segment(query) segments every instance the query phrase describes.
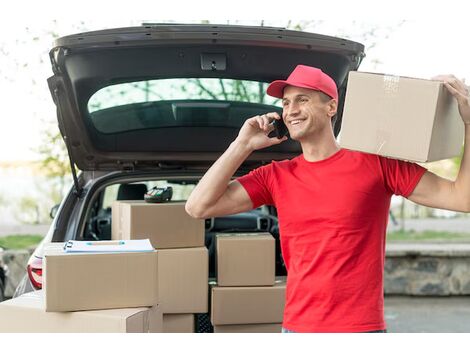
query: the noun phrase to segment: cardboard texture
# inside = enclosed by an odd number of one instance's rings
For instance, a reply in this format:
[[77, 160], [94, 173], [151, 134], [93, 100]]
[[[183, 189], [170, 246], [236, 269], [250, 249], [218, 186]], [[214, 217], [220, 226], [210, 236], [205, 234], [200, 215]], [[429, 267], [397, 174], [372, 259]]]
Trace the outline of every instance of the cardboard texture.
[[206, 247], [198, 248], [166, 249], [158, 251], [158, 272], [159, 302], [163, 313], [208, 313], [208, 251]]
[[274, 323], [272, 324], [255, 324], [233, 325], [218, 325], [214, 326], [214, 333], [281, 333], [282, 327], [282, 323]]
[[139, 308], [131, 308], [87, 311], [77, 312], [45, 312], [43, 293], [42, 290], [28, 293], [16, 298], [0, 303], [0, 332], [17, 333], [104, 333], [108, 332], [119, 333], [133, 333], [162, 332], [162, 313], [158, 306]]
[[52, 243], [45, 248], [44, 261], [44, 281], [45, 309], [49, 312], [72, 311], [99, 309], [140, 307], [152, 306], [158, 303], [157, 258], [157, 251], [136, 253], [64, 253], [62, 249], [63, 243]]
[[459, 114], [457, 102], [441, 82], [428, 80], [351, 71], [349, 75], [340, 138], [341, 147], [394, 158], [418, 162], [429, 162], [449, 158], [460, 155], [463, 142], [463, 123]]
[[195, 333], [195, 314], [163, 314], [163, 333]]
[[216, 234], [216, 262], [217, 282], [219, 286], [272, 286], [275, 281], [275, 240], [271, 234], [267, 233], [242, 233], [238, 234]]
[[189, 216], [185, 210], [185, 203], [181, 202], [172, 202], [155, 204], [147, 203], [144, 201], [115, 201], [112, 206], [112, 240], [144, 239], [149, 238], [154, 248], [159, 249], [195, 247], [200, 247], [204, 246], [205, 230], [205, 222], [201, 219], [195, 219]]
[[250, 287], [223, 287], [217, 286], [211, 283], [211, 321], [213, 325], [227, 325], [250, 324], [275, 323], [282, 323], [285, 300], [285, 281], [277, 280], [274, 286]]

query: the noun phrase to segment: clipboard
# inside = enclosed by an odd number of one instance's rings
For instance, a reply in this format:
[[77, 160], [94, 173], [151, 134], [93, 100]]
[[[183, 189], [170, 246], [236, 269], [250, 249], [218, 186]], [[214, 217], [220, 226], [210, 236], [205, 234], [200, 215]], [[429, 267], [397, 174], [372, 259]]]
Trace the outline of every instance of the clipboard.
[[145, 239], [141, 240], [122, 240], [100, 241], [80, 241], [70, 240], [65, 243], [63, 248], [64, 252], [69, 253], [98, 253], [121, 252], [150, 252], [154, 251], [149, 239]]

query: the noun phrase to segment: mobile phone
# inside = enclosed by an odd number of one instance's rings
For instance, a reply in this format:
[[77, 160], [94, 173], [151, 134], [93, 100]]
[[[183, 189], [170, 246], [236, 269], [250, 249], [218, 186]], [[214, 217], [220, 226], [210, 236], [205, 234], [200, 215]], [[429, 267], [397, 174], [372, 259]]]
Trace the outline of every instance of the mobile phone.
[[282, 118], [280, 120], [276, 119], [273, 121], [274, 131], [273, 129], [274, 136], [275, 136], [279, 139], [283, 138], [284, 136], [288, 135], [288, 131], [287, 127], [284, 122]]

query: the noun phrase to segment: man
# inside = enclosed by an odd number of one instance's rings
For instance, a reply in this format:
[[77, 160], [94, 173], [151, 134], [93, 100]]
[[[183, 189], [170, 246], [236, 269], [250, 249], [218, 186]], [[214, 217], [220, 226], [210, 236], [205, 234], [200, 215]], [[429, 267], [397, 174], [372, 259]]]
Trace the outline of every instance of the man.
[[192, 217], [205, 218], [247, 211], [263, 204], [276, 205], [279, 220], [282, 252], [288, 273], [283, 331], [294, 332], [368, 332], [385, 330], [383, 299], [383, 277], [385, 254], [385, 238], [391, 194], [401, 195], [422, 205], [464, 212], [470, 212], [470, 104], [466, 86], [453, 76], [439, 76], [434, 78], [442, 81], [458, 102], [460, 114], [465, 124], [465, 150], [459, 173], [455, 182], [438, 177], [417, 164], [343, 149], [335, 141], [331, 120], [337, 111], [338, 99], [337, 87], [332, 79], [317, 68], [298, 65], [286, 81], [273, 81], [266, 91], [271, 96], [282, 98], [284, 120], [292, 139], [300, 142], [303, 153], [294, 159], [275, 162], [252, 171], [247, 175], [231, 181], [232, 176], [241, 164], [253, 151], [281, 143], [287, 139], [268, 138], [273, 128], [270, 122], [281, 117], [274, 113], [249, 118], [241, 128], [237, 138], [207, 172], [192, 193], [186, 204], [186, 210]]

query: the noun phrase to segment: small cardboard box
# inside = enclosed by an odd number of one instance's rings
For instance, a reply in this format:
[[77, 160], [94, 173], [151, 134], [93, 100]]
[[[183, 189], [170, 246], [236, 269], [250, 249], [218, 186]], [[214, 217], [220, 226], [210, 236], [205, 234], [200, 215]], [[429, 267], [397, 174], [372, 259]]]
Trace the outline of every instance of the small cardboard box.
[[400, 159], [418, 162], [429, 162], [454, 157], [460, 155], [463, 142], [463, 123], [459, 114], [457, 102], [449, 92], [442, 82], [429, 80], [352, 71], [349, 75], [340, 139], [340, 145], [344, 148]]
[[44, 284], [45, 308], [47, 312], [74, 311], [100, 309], [140, 307], [152, 306], [158, 304], [158, 270], [157, 251], [151, 252], [117, 253], [63, 253], [63, 243], [52, 243], [45, 248], [44, 261]]
[[272, 286], [275, 281], [275, 241], [272, 235], [268, 233], [241, 233], [237, 234], [216, 234], [216, 264], [217, 282], [219, 286]]
[[195, 333], [195, 314], [163, 314], [163, 333]]
[[212, 288], [211, 293], [211, 321], [214, 326], [221, 325], [255, 324], [274, 323], [282, 323], [285, 301], [285, 289], [286, 285], [284, 280], [276, 280], [275, 286], [249, 287], [221, 287], [211, 283]]
[[162, 313], [158, 306], [139, 308], [133, 308], [98, 310], [75, 312], [45, 312], [43, 293], [42, 290], [28, 293], [16, 298], [0, 303], [0, 332], [20, 333], [104, 333], [108, 332], [121, 333], [133, 333], [162, 332]]
[[185, 202], [151, 203], [147, 203], [144, 201], [114, 201], [112, 207], [112, 239], [116, 240], [143, 239], [149, 238], [154, 248], [159, 249], [195, 247], [201, 247], [205, 245], [204, 241], [205, 237], [205, 221], [201, 219], [195, 219], [191, 217], [185, 212]]
[[194, 248], [168, 249], [158, 250], [158, 271], [159, 303], [163, 313], [208, 313], [208, 251], [206, 247]]
[[282, 327], [282, 323], [274, 323], [272, 324], [254, 324], [232, 325], [218, 325], [214, 326], [214, 333], [281, 333]]

